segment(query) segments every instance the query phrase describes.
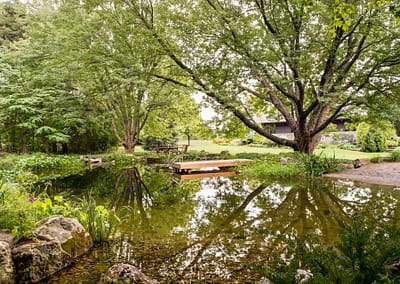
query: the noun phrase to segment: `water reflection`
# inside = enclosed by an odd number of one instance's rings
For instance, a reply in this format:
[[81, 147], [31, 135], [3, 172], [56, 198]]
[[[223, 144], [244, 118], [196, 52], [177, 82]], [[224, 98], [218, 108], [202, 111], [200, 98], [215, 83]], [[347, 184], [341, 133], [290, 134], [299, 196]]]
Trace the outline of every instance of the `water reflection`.
[[390, 219], [399, 199], [399, 192], [386, 187], [358, 187], [352, 183], [334, 182], [324, 180], [302, 181], [265, 181], [249, 180], [242, 177], [217, 177], [183, 181], [175, 184], [166, 173], [149, 171], [139, 168], [123, 169], [115, 177], [112, 189], [106, 192], [111, 204], [123, 210], [127, 207], [132, 208], [126, 212], [126, 223], [120, 227], [114, 238], [114, 242], [108, 255], [110, 262], [127, 262], [139, 267], [146, 273], [163, 283], [167, 283], [180, 281], [184, 283], [212, 282], [217, 283], [238, 283], [258, 281], [262, 278], [257, 266], [273, 264], [272, 254], [291, 255], [293, 241], [307, 238], [310, 243], [315, 238], [328, 245], [337, 238], [338, 227], [341, 222], [348, 222], [350, 215], [365, 208], [375, 208], [372, 214]]
[[133, 208], [135, 207], [135, 200], [137, 205], [137, 206], [142, 215], [145, 215], [144, 204], [151, 205], [152, 201], [151, 195], [146, 185], [143, 181], [140, 175], [139, 171], [137, 167], [122, 169], [116, 180], [114, 187], [113, 197], [111, 202], [110, 207], [115, 208], [115, 207], [119, 208], [123, 206], [129, 206]]

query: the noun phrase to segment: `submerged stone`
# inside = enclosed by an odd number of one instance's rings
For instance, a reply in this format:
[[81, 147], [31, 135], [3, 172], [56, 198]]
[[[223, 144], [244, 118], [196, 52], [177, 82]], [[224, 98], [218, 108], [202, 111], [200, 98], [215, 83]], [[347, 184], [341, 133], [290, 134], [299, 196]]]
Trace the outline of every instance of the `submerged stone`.
[[138, 283], [145, 284], [155, 284], [159, 282], [151, 278], [143, 273], [136, 267], [132, 265], [120, 263], [121, 264], [116, 264], [109, 268], [107, 271], [102, 277], [99, 283], [102, 284], [109, 283], [113, 283], [134, 284]]

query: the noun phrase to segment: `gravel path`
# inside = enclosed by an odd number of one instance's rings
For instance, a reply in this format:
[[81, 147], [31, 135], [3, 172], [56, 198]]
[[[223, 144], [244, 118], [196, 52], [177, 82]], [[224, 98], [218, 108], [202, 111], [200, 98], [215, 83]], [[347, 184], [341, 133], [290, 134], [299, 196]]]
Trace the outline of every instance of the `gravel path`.
[[359, 168], [355, 169], [348, 169], [338, 173], [334, 173], [325, 175], [325, 176], [330, 177], [342, 179], [348, 179], [367, 183], [374, 184], [394, 186], [400, 186], [400, 163], [393, 163], [385, 162], [383, 163], [372, 163], [363, 165]]

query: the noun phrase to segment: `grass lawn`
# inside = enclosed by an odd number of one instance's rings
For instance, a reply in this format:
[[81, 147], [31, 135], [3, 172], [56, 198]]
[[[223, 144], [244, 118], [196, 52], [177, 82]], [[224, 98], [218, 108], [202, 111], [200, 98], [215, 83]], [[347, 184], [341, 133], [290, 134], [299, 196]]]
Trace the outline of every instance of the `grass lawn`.
[[[192, 140], [188, 150], [200, 151], [204, 150], [204, 151], [212, 153], [219, 153], [222, 151], [228, 151], [232, 154], [243, 153], [268, 153], [275, 154], [292, 152], [293, 150], [289, 148], [283, 147], [258, 147], [246, 145], [217, 145], [211, 141], [205, 140]], [[377, 157], [386, 157], [390, 156], [390, 152], [378, 153], [366, 153], [357, 151], [353, 151], [340, 149], [335, 145], [328, 145], [324, 148], [320, 147], [314, 153], [318, 155], [321, 154], [330, 157], [334, 156], [338, 159], [354, 160], [357, 159], [369, 159]], [[187, 141], [183, 141], [179, 144], [185, 144]]]

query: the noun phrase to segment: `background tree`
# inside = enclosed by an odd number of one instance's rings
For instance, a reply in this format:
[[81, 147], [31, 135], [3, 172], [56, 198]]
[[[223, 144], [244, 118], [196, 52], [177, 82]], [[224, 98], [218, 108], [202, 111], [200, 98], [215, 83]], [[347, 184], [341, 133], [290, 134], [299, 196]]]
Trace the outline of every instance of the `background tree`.
[[154, 73], [161, 74], [166, 67], [154, 43], [148, 40], [142, 26], [137, 24], [136, 20], [122, 2], [116, 1], [111, 4], [107, 1], [94, 1], [85, 6], [87, 12], [91, 17], [84, 22], [93, 33], [90, 38], [90, 44], [84, 52], [82, 57], [87, 78], [86, 82], [91, 84], [81, 83], [91, 97], [96, 96], [97, 102], [102, 103], [107, 110], [112, 120], [112, 128], [117, 139], [124, 147], [126, 152], [132, 152], [139, 141], [140, 134], [153, 112], [161, 112], [168, 116], [168, 112], [173, 111], [174, 100], [179, 96], [180, 90], [163, 79], [155, 77]]
[[[248, 127], [277, 143], [289, 146], [298, 151], [312, 153], [319, 142], [324, 129], [346, 109], [362, 104], [364, 98], [370, 94], [366, 89], [381, 76], [383, 71], [399, 65], [398, 43], [399, 27], [396, 21], [397, 2], [368, 0], [356, 1], [299, 1], [295, 0], [281, 1], [249, 0], [240, 2], [207, 0], [189, 1], [177, 0], [168, 2], [136, 1], [124, 1], [142, 22], [178, 69], [170, 80], [178, 83], [180, 76], [186, 76], [186, 80], [190, 80], [195, 88], [203, 92], [221, 106], [232, 113]], [[258, 110], [252, 108], [251, 101], [258, 101], [258, 105], [274, 107], [286, 121], [294, 134], [294, 140], [282, 138], [259, 126], [254, 119]]]
[[[68, 43], [65, 39], [65, 32], [69, 26], [53, 25], [57, 16], [62, 15], [51, 9], [37, 9], [37, 10], [26, 18], [25, 39], [9, 44], [7, 48], [3, 48], [1, 55], [2, 79], [0, 104], [3, 114], [1, 118], [4, 126], [2, 130], [3, 136], [8, 137], [9, 151], [16, 147], [22, 152], [42, 150], [46, 152], [66, 151], [83, 152], [103, 150], [114, 142], [104, 131], [104, 126], [98, 127], [107, 120], [97, 107], [89, 105], [77, 88], [77, 81], [75, 76], [76, 66], [75, 61], [67, 60], [70, 54], [61, 51], [69, 50], [60, 48]], [[96, 115], [92, 114], [99, 111]]]
[[23, 38], [24, 25], [25, 13], [25, 6], [19, 3], [19, 1], [8, 2], [1, 2], [0, 5], [0, 46], [7, 46], [11, 43], [19, 40]]

